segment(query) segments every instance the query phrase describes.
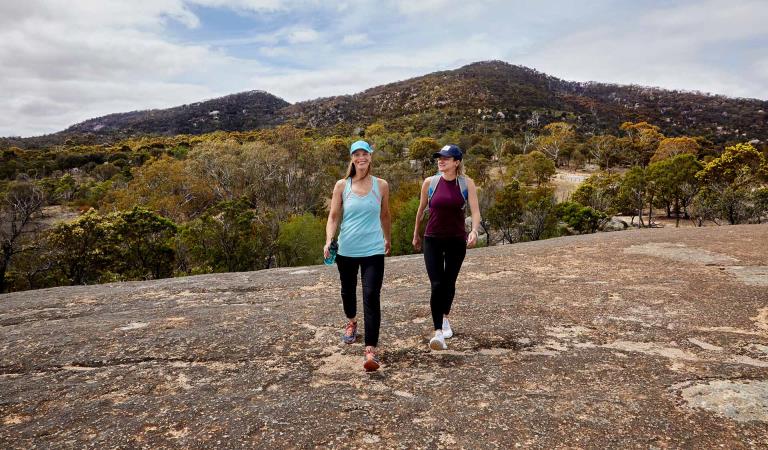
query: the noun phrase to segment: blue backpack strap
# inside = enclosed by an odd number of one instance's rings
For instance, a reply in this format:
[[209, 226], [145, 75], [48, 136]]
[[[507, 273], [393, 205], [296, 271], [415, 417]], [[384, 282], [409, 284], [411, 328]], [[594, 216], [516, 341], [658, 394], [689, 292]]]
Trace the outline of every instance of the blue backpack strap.
[[442, 177], [440, 173], [438, 172], [439, 173], [431, 177], [430, 178], [430, 184], [428, 190], [428, 202], [426, 210], [427, 209], [428, 211], [430, 204], [431, 206], [431, 199], [436, 189], [439, 182]]
[[466, 180], [466, 179], [463, 175], [457, 177], [459, 186], [463, 197], [465, 202], [462, 208], [466, 208], [466, 205], [468, 201], [468, 188]]

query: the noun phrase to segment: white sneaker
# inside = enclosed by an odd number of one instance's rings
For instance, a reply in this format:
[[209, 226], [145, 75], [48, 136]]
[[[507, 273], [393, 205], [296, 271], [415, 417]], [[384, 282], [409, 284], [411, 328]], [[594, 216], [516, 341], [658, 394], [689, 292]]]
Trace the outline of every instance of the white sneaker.
[[449, 320], [444, 318], [443, 320], [442, 327], [442, 333], [444, 338], [447, 339], [452, 337], [453, 336], [453, 332], [450, 325]]
[[434, 337], [429, 341], [429, 347], [433, 350], [439, 351], [440, 350], [447, 350], [448, 347], [442, 334], [443, 333], [436, 333]]

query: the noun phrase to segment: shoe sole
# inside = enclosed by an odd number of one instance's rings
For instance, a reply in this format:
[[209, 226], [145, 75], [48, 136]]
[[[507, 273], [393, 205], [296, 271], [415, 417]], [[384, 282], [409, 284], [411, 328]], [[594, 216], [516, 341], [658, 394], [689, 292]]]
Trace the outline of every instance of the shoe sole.
[[364, 368], [366, 372], [372, 372], [377, 370], [380, 368], [380, 364], [373, 360], [367, 360], [364, 364]]
[[433, 350], [439, 351], [448, 349], [447, 348], [447, 346], [442, 346], [438, 340], [430, 340], [429, 345], [429, 347]]
[[443, 335], [444, 339], [449, 339], [453, 337], [454, 336], [453, 332], [447, 333], [443, 332]]

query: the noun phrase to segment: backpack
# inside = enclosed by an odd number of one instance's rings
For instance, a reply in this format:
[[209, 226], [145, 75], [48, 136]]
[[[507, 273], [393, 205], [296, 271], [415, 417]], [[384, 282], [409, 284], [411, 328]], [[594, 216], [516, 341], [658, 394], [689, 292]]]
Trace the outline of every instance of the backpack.
[[[439, 173], [430, 178], [430, 183], [428, 191], [428, 203], [425, 212], [429, 210], [429, 207], [431, 203], [431, 199], [436, 189], [439, 182], [442, 177], [440, 171]], [[457, 178], [459, 187], [461, 192], [464, 199], [464, 204], [462, 205], [462, 209], [465, 210], [468, 199], [468, 189], [465, 176], [458, 176]]]

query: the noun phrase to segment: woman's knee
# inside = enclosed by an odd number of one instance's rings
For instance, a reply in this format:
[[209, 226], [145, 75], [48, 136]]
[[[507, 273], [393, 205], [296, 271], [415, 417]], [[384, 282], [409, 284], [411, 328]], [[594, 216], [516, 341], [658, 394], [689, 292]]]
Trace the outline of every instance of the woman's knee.
[[380, 289], [378, 289], [374, 287], [364, 287], [363, 289], [363, 293], [364, 299], [374, 300], [375, 301], [379, 299], [380, 297]]
[[357, 284], [355, 279], [350, 280], [346, 279], [348, 280], [343, 280], [341, 284], [341, 291], [342, 295], [348, 294], [347, 295], [356, 293], [357, 288]]

